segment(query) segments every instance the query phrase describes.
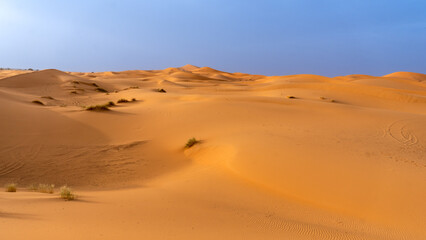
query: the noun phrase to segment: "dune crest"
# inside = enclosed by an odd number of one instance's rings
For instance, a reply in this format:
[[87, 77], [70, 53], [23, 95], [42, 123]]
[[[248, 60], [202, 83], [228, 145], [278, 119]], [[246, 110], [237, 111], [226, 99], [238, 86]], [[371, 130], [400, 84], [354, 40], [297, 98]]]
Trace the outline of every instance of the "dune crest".
[[410, 79], [415, 80], [421, 82], [426, 81], [426, 74], [417, 73], [407, 72], [396, 72], [383, 76], [384, 77], [390, 77], [406, 79]]
[[185, 71], [191, 71], [189, 72], [196, 70], [200, 69], [201, 68], [196, 66], [189, 64], [186, 65], [181, 67], [178, 69]]

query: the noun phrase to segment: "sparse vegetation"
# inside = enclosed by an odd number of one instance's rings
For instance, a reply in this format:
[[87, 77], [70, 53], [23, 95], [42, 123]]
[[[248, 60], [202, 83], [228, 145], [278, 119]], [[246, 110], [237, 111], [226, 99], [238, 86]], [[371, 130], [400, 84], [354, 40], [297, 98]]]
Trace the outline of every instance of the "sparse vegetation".
[[288, 95], [287, 98], [290, 99], [296, 99], [296, 97], [292, 95]]
[[75, 80], [73, 80], [72, 83], [76, 84], [80, 84], [80, 82]]
[[185, 148], [190, 148], [196, 144], [200, 143], [200, 141], [195, 138], [192, 138], [188, 140], [185, 146]]
[[162, 88], [158, 88], [160, 89], [155, 89], [154, 91], [162, 93], [166, 93], [166, 90]]
[[65, 185], [60, 188], [60, 196], [62, 199], [69, 200], [73, 200], [75, 199], [75, 195], [71, 189], [70, 187], [69, 189], [69, 187]]
[[122, 90], [136, 89], [139, 89], [139, 86], [133, 86], [129, 87]]
[[131, 100], [132, 102], [136, 101], [136, 98], [132, 98]]
[[51, 194], [54, 193], [54, 189], [55, 185], [53, 184], [33, 184], [29, 186], [28, 189], [32, 191], [35, 191], [43, 193], [47, 193]]
[[99, 88], [99, 85], [95, 84], [97, 83], [92, 83], [92, 85]]
[[32, 103], [42, 105], [44, 105], [44, 103], [38, 100], [33, 100]]
[[77, 91], [72, 91], [69, 93], [76, 94], [77, 94]]
[[106, 104], [108, 107], [111, 107], [116, 105], [114, 102], [110, 101]]
[[16, 192], [17, 190], [17, 184], [13, 183], [9, 183], [11, 184], [7, 184], [6, 187], [6, 192]]
[[120, 99], [116, 102], [119, 103], [125, 103], [129, 102], [129, 100], [122, 98], [123, 99]]
[[100, 105], [95, 105], [84, 108], [88, 111], [107, 111], [111, 110], [109, 108], [109, 102], [108, 104]]
[[333, 99], [328, 98], [324, 97], [321, 96], [320, 99], [325, 101], [334, 102], [336, 101]]

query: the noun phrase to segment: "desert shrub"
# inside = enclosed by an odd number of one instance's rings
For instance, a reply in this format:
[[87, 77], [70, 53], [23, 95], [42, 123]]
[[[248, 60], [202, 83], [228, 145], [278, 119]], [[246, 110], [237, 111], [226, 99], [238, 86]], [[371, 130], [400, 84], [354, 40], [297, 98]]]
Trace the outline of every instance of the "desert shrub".
[[103, 88], [98, 87], [97, 86], [96, 91], [106, 93], [108, 93], [108, 91]]
[[165, 93], [166, 93], [166, 90], [162, 88], [158, 88], [160, 89], [155, 89], [156, 92]]
[[9, 183], [11, 184], [7, 184], [6, 187], [6, 192], [16, 192], [17, 190], [17, 184], [13, 183]]
[[71, 82], [74, 84], [80, 84], [80, 82], [75, 80]]
[[290, 99], [295, 99], [297, 97], [290, 95], [288, 95], [287, 98]]
[[129, 102], [129, 100], [122, 98], [123, 99], [120, 99], [116, 102], [119, 103], [125, 103]]
[[32, 103], [39, 104], [40, 105], [44, 105], [44, 103], [38, 100], [33, 100]]
[[111, 101], [110, 101], [106, 104], [105, 105], [109, 107], [115, 106], [115, 103]]
[[136, 98], [132, 98], [131, 100], [132, 102], [136, 101]]
[[92, 83], [92, 85], [99, 88], [99, 85], [95, 84], [97, 83]]
[[60, 188], [60, 196], [62, 199], [69, 200], [73, 200], [75, 199], [75, 195], [72, 190], [67, 186], [65, 185]]
[[79, 93], [76, 91], [71, 91], [70, 93], [75, 94]]
[[200, 141], [195, 138], [190, 138], [187, 142], [185, 146], [185, 148], [190, 148], [196, 144], [200, 142]]
[[109, 110], [109, 105], [107, 104], [103, 104], [105, 105], [95, 105], [87, 107], [86, 108], [87, 111], [109, 111], [110, 109]]

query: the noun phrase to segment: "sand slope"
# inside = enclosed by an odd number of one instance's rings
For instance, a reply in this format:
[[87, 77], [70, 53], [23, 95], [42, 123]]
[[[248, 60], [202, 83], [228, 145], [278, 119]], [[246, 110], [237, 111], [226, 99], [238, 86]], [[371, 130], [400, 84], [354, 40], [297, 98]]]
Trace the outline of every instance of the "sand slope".
[[[426, 239], [426, 233], [426, 109], [426, 75], [414, 73], [394, 73], [381, 77], [354, 75], [331, 78], [316, 75], [266, 76], [223, 72], [210, 68], [187, 65], [183, 67], [162, 70], [80, 73], [46, 70], [34, 72], [0, 73], [0, 132], [0, 185], [16, 181], [20, 187], [17, 193], [0, 192], [0, 224], [9, 231], [0, 231], [1, 239], [219, 239]], [[30, 192], [24, 188], [33, 183], [69, 184], [78, 192], [79, 200], [65, 203], [55, 195]], [[117, 101], [122, 98], [137, 100], [118, 104], [106, 112], [84, 111], [85, 106]], [[191, 136], [203, 141], [188, 150], [183, 147]], [[32, 103], [33, 99], [40, 101], [45, 105]], [[155, 91], [164, 88], [168, 93]]]

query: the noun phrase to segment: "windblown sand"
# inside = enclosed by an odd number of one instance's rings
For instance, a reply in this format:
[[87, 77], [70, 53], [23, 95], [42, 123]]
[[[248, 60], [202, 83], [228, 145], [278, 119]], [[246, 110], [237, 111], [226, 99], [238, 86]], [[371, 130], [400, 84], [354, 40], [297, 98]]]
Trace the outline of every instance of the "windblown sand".
[[[0, 185], [18, 183], [17, 193], [0, 192], [0, 239], [306, 239], [426, 239], [426, 74], [400, 72], [380, 77], [357, 75], [331, 78], [313, 75], [267, 76], [223, 72], [206, 67], [200, 68], [188, 65], [181, 68], [169, 68], [164, 70], [82, 73], [53, 70], [33, 71], [0, 71]], [[27, 185], [39, 183], [72, 186], [79, 198], [74, 201], [64, 201], [55, 195], [28, 191]], [[84, 107], [115, 102], [122, 98], [128, 99], [129, 103], [120, 103], [103, 112], [85, 111]], [[187, 150], [185, 144], [192, 136], [202, 141]], [[35, 104], [36, 99], [45, 105]]]

